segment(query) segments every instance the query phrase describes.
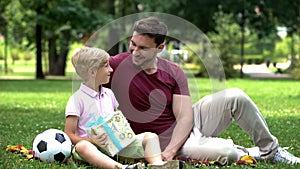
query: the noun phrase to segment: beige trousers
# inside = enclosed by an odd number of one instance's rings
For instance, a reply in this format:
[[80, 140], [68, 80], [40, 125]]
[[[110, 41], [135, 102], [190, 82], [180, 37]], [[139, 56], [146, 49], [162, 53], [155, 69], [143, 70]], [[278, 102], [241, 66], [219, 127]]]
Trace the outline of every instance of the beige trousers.
[[254, 102], [240, 89], [232, 88], [233, 89], [228, 89], [206, 96], [193, 105], [194, 117], [194, 128], [186, 142], [178, 152], [178, 157], [185, 158], [189, 158], [207, 161], [216, 160], [223, 164], [227, 163], [236, 162], [238, 159], [237, 150], [234, 145], [233, 141], [229, 139], [217, 138], [230, 124], [233, 118], [242, 130], [243, 130], [252, 138], [254, 143], [259, 149], [262, 159], [269, 159], [273, 157], [277, 150], [278, 146], [278, 140], [271, 134], [265, 121]]

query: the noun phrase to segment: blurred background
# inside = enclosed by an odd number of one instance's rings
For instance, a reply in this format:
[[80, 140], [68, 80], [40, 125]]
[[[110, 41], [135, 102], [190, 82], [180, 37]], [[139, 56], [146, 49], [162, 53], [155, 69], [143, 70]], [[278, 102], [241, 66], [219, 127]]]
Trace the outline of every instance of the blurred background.
[[[54, 0], [0, 0], [0, 78], [6, 79], [11, 78], [25, 78], [44, 79], [48, 77], [56, 77], [67, 78], [72, 76], [73, 70], [70, 60], [70, 56], [75, 48], [82, 46], [93, 33], [103, 26], [123, 16], [144, 12], [159, 12], [174, 15], [184, 19], [193, 24], [205, 34], [213, 45], [221, 60], [227, 78], [247, 78], [259, 73], [296, 79], [300, 79], [300, 64], [299, 60], [300, 48], [300, 0], [185, 0], [152, 1], [146, 0]], [[200, 57], [195, 57], [196, 53], [200, 53], [206, 50], [202, 47], [206, 42], [194, 45], [193, 49], [185, 47], [185, 44], [173, 39], [168, 39], [166, 43], [168, 43], [167, 54], [163, 56], [186, 67], [185, 68], [192, 70], [195, 76], [208, 77]], [[120, 45], [125, 45], [117, 43], [108, 52], [112, 55], [125, 51]], [[106, 32], [108, 37], [113, 31]], [[188, 34], [190, 32], [181, 32]]]

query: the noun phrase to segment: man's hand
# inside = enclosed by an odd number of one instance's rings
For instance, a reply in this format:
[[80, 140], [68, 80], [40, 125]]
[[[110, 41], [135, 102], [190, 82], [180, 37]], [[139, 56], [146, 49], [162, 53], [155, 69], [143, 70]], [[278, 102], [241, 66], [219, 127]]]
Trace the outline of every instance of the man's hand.
[[166, 150], [162, 152], [162, 160], [164, 161], [168, 161], [173, 160], [174, 156], [175, 157], [176, 154], [177, 153], [171, 150]]
[[95, 144], [102, 148], [106, 147], [108, 145], [107, 140], [107, 135], [108, 134], [104, 133], [97, 135], [94, 130], [95, 129], [91, 129], [91, 137], [90, 137], [94, 144]]

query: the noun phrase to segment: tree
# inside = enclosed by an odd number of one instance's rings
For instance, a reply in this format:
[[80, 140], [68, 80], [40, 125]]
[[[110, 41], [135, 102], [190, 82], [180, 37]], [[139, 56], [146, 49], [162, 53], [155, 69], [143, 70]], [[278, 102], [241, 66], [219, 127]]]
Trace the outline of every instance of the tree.
[[[112, 12], [115, 19], [117, 19], [124, 16], [138, 12], [137, 6], [137, 2], [136, 1], [118, 0], [114, 0], [114, 8]], [[110, 27], [109, 30], [109, 46], [112, 46], [110, 50], [108, 50], [108, 53], [111, 55], [115, 55], [121, 52], [124, 52], [124, 49], [126, 49], [125, 45], [127, 45], [127, 41], [125, 44], [123, 41], [120, 41], [120, 37], [121, 37], [120, 33], [116, 28], [112, 27]]]
[[81, 1], [63, 0], [65, 1], [51, 1], [47, 2], [47, 8], [43, 14], [44, 19], [42, 23], [45, 29], [45, 37], [48, 43], [49, 69], [49, 75], [60, 75], [64, 76], [65, 74], [66, 61], [69, 50], [69, 46], [72, 41], [77, 41], [81, 38], [78, 36], [86, 34], [90, 30], [92, 26], [98, 25], [99, 21], [97, 17], [87, 8], [82, 5]]
[[206, 33], [214, 29], [214, 23], [212, 19], [214, 13], [218, 11], [218, 5], [220, 2], [220, 0], [213, 0], [215, 1], [207, 0], [188, 0], [190, 1], [184, 0], [170, 0], [166, 3], [165, 1], [151, 1], [151, 3], [150, 4], [148, 0], [140, 0], [139, 3], [142, 7], [142, 12], [147, 11], [151, 11], [162, 12], [172, 14], [187, 20], [195, 25], [202, 31]]
[[[8, 73], [7, 60], [7, 52], [8, 40], [7, 25], [7, 21], [5, 17], [3, 15], [4, 12], [8, 4], [9, 4], [8, 1], [0, 1], [0, 14], [1, 12], [0, 18], [0, 22], [1, 28], [0, 26], [0, 31], [4, 36], [5, 37], [4, 42], [5, 40], [4, 45], [4, 69], [5, 73]], [[1, 53], [0, 55], [2, 55]]]
[[[258, 34], [260, 39], [275, 31], [274, 21], [266, 5], [261, 1], [232, 0], [223, 1], [219, 0], [212, 1], [208, 0], [192, 0], [188, 1], [184, 0], [172, 0], [167, 3], [159, 1], [156, 1], [150, 4], [146, 4], [144, 1], [140, 2], [146, 7], [145, 10], [149, 9], [153, 11], [165, 12], [176, 15], [185, 19], [196, 25], [200, 29], [205, 33], [211, 32], [211, 35], [217, 32], [221, 32], [220, 28], [217, 27], [219, 23], [214, 21], [213, 16], [221, 10], [224, 14], [233, 15], [231, 20], [232, 24], [238, 24], [240, 27], [239, 32], [241, 33], [240, 40], [240, 58], [239, 60], [242, 68], [244, 62], [244, 57], [245, 49], [244, 45], [246, 40], [245, 37], [245, 33], [246, 29], [255, 32], [255, 34]], [[241, 68], [241, 72], [240, 76], [243, 77], [242, 70]], [[218, 34], [218, 36], [224, 36], [224, 34]], [[230, 45], [226, 43], [222, 45]], [[222, 50], [221, 48], [216, 50]]]
[[25, 50], [23, 49], [21, 43], [22, 45], [25, 36], [30, 36], [31, 31], [25, 26], [23, 19], [26, 12], [19, 10], [21, 9], [21, 5], [18, 0], [13, 0], [9, 1], [5, 0], [6, 1], [0, 1], [3, 11], [1, 13], [2, 18], [1, 21], [3, 18], [1, 33], [6, 37], [4, 38], [5, 44], [5, 69], [7, 72], [7, 64], [8, 50], [8, 46], [12, 47], [11, 48], [10, 52], [12, 57], [13, 62], [11, 63], [14, 63], [15, 59], [20, 57], [19, 56], [18, 49]]
[[[44, 76], [42, 66], [42, 25], [38, 22], [36, 22], [35, 31], [36, 31], [35, 36], [36, 42], [35, 40], [36, 48], [36, 78], [39, 79], [44, 79]], [[42, 11], [42, 7], [41, 6], [37, 6], [35, 9], [35, 11], [39, 16]]]
[[[274, 59], [278, 58], [282, 58], [284, 56], [288, 56], [290, 54], [290, 50], [289, 49], [291, 45], [291, 39], [290, 37], [286, 37], [284, 38], [280, 41], [276, 43], [274, 54]], [[279, 61], [277, 60], [273, 60], [277, 62]]]
[[216, 32], [207, 33], [213, 44], [216, 48], [219, 54], [220, 59], [221, 59], [226, 77], [227, 78], [231, 78], [236, 76], [236, 71], [235, 71], [233, 66], [237, 63], [235, 56], [236, 56], [236, 48], [241, 38], [241, 34], [239, 33], [239, 29], [240, 29], [238, 24], [234, 22], [234, 18], [233, 14], [226, 14], [221, 11], [215, 14], [214, 19], [214, 21], [217, 23], [215, 28]]
[[[293, 35], [299, 34], [296, 36], [300, 37], [300, 1], [289, 0], [281, 1], [275, 0], [277, 1], [269, 0], [264, 0], [269, 9], [276, 19], [278, 27], [279, 26], [283, 26], [287, 28], [287, 36], [291, 37], [292, 39], [292, 43], [290, 47], [291, 59], [291, 65], [289, 69], [290, 72], [295, 66], [297, 61], [296, 54], [297, 54], [294, 43], [295, 41], [295, 36]], [[300, 54], [300, 45], [298, 45], [298, 57]]]
[[255, 1], [237, 0], [239, 1], [234, 0], [230, 0], [228, 1], [221, 1], [222, 10], [226, 13], [232, 13], [234, 16], [235, 22], [239, 24], [241, 33], [240, 50], [240, 63], [241, 67], [240, 72], [240, 77], [243, 78], [243, 73], [242, 69], [245, 61], [244, 54], [245, 56], [245, 49], [244, 45], [246, 40], [245, 39], [245, 29], [247, 29], [251, 31], [249, 32], [254, 32], [254, 35], [258, 35], [259, 39], [261, 39], [267, 36], [275, 31], [274, 21], [269, 12], [268, 13], [268, 8], [266, 6], [263, 1]]
[[[13, 6], [19, 3], [22, 5], [18, 8], [19, 12], [23, 11], [27, 11], [20, 16], [21, 21], [22, 19], [25, 23], [23, 24], [17, 24], [16, 20], [12, 21], [14, 29], [22, 30], [26, 33], [28, 33], [26, 35], [22, 34], [20, 34], [19, 41], [20, 45], [22, 43], [20, 43], [25, 36], [28, 42], [28, 46], [30, 46], [30, 44], [35, 43], [36, 53], [36, 78], [39, 79], [44, 79], [44, 75], [42, 69], [42, 26], [38, 19], [39, 14], [42, 12], [45, 7], [45, 0], [42, 0], [34, 2], [27, 0], [15, 0], [11, 2]], [[18, 34], [19, 33], [23, 31], [19, 31], [15, 34], [14, 35], [15, 40]], [[34, 32], [30, 30], [35, 30], [35, 34]], [[31, 10], [26, 10], [26, 9], [30, 9]]]
[[[27, 18], [31, 19], [24, 18], [29, 23], [36, 22], [36, 34], [32, 36], [28, 36], [28, 41], [32, 43], [33, 37], [37, 40], [35, 40], [37, 55], [37, 69], [36, 73], [38, 78], [43, 78], [42, 73], [42, 63], [41, 65], [42, 57], [42, 51], [48, 51], [49, 67], [49, 75], [60, 75], [64, 76], [65, 74], [66, 61], [69, 50], [69, 46], [71, 42], [77, 41], [81, 41], [81, 39], [87, 35], [90, 35], [94, 28], [103, 23], [107, 15], [102, 15], [91, 10], [84, 6], [82, 1], [74, 1], [70, 0], [56, 1], [39, 0], [35, 1], [25, 0], [19, 0], [25, 10], [30, 11], [35, 11]], [[34, 20], [31, 18], [37, 18]]]

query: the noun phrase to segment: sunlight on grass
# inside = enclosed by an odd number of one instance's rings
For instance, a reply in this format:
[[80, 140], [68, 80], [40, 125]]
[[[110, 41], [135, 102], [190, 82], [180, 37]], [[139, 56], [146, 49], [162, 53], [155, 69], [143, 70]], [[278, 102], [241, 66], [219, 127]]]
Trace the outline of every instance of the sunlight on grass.
[[[4, 151], [4, 148], [9, 144], [14, 145], [21, 144], [30, 150], [34, 138], [40, 132], [50, 128], [55, 128], [63, 130], [65, 121], [64, 112], [65, 106], [69, 97], [72, 93], [72, 80], [0, 80], [0, 130], [1, 134], [0, 145], [1, 149], [0, 154], [0, 168], [77, 168], [70, 164], [66, 165], [50, 164], [36, 161], [32, 162], [17, 162], [23, 157], [16, 157], [11, 154]], [[299, 102], [300, 98], [300, 82], [296, 81], [287, 81], [249, 80], [233, 79], [226, 81], [226, 87], [237, 87], [243, 89], [254, 101], [266, 119], [271, 132], [277, 137], [281, 145], [285, 147], [290, 147], [290, 152], [300, 156], [300, 146], [299, 142], [300, 138], [299, 132], [300, 122], [300, 106]], [[191, 97], [193, 102], [206, 95], [212, 93], [211, 81], [208, 79], [190, 78], [189, 83], [197, 84], [197, 86], [191, 86]], [[237, 123], [232, 123], [228, 129], [220, 137], [233, 139], [235, 143], [245, 146], [253, 146], [252, 139], [235, 124]], [[261, 162], [257, 168], [294, 168], [283, 164], [270, 165], [269, 163]], [[230, 168], [248, 168], [240, 166], [230, 166]], [[86, 166], [81, 166], [81, 168], [86, 168]], [[217, 168], [216, 167], [206, 167], [208, 168]]]

